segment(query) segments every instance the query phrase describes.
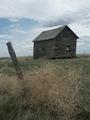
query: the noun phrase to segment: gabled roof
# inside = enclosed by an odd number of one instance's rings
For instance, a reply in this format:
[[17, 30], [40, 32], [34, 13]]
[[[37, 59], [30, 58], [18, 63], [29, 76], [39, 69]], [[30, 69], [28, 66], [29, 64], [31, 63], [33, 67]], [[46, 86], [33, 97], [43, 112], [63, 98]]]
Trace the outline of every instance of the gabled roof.
[[58, 33], [59, 34], [67, 27], [70, 29], [77, 39], [79, 37], [66, 25], [55, 29], [54, 29], [42, 32], [39, 36], [34, 39], [33, 42], [40, 41], [48, 40], [53, 38], [57, 37]]

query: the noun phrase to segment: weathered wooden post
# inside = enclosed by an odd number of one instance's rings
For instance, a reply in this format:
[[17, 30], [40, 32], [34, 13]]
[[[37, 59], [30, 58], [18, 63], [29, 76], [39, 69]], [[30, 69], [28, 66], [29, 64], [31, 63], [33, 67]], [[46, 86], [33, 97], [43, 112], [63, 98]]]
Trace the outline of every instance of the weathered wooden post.
[[[25, 96], [28, 96], [28, 93], [30, 93], [31, 96], [31, 91], [29, 90], [28, 89], [25, 85], [25, 81], [23, 80], [25, 80], [19, 65], [19, 62], [18, 61], [15, 53], [12, 45], [11, 42], [8, 42], [7, 44], [8, 50], [12, 60], [15, 67], [15, 68], [17, 75], [18, 79], [22, 80], [23, 81], [18, 81], [18, 82], [20, 86], [18, 86], [22, 88], [21, 89], [20, 93], [21, 91], [20, 96], [20, 106], [19, 104], [20, 108], [19, 106], [20, 112], [20, 117], [24, 116], [23, 115], [23, 105], [25, 98]], [[28, 91], [29, 91], [29, 92], [28, 92]]]
[[15, 68], [17, 75], [18, 79], [22, 80], [23, 79], [24, 79], [22, 72], [19, 66], [19, 65], [15, 52], [11, 43], [12, 42], [8, 42], [7, 44], [8, 50], [12, 60], [15, 67]]

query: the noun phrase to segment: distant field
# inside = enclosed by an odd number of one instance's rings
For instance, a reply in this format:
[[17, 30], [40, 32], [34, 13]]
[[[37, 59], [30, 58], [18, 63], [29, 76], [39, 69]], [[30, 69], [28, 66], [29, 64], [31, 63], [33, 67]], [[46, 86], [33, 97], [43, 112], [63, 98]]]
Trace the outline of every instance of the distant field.
[[[67, 59], [49, 60], [41, 59], [37, 60], [33, 60], [32, 57], [22, 57], [18, 58], [20, 66], [24, 75], [25, 79], [24, 81], [20, 82], [17, 79], [13, 64], [10, 58], [0, 58], [0, 119], [3, 120], [61, 120], [90, 120], [90, 56], [88, 55], [78, 55], [77, 58], [73, 59]], [[23, 97], [23, 100], [21, 104], [21, 96], [20, 92], [22, 91], [21, 88], [25, 86], [27, 90], [28, 89], [26, 93]]]

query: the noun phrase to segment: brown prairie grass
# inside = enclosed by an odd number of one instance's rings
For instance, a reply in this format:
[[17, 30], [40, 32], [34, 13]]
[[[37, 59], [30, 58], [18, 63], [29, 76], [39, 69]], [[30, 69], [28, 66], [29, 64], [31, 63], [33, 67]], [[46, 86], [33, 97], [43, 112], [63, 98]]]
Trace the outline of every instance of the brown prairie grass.
[[[76, 68], [69, 69], [68, 71], [66, 70], [64, 70], [57, 65], [51, 64], [52, 63], [48, 63], [43, 66], [43, 67], [32, 72], [29, 72], [23, 76], [25, 76], [25, 79], [21, 81], [22, 80], [17, 80], [17, 78], [15, 77], [11, 77], [3, 75], [0, 75], [0, 102], [6, 94], [7, 98], [6, 96], [7, 100], [9, 98], [8, 96], [20, 98], [21, 102], [19, 103], [21, 104], [29, 109], [32, 108], [36, 108], [39, 106], [43, 107], [41, 108], [46, 108], [50, 111], [59, 112], [63, 113], [64, 117], [62, 117], [66, 120], [68, 120], [73, 116], [79, 112], [78, 106], [80, 105], [80, 90], [82, 86], [82, 80], [81, 82], [82, 74], [82, 70], [80, 69], [79, 68], [78, 72]], [[21, 93], [23, 92], [24, 94]], [[16, 102], [18, 102], [17, 100]]]

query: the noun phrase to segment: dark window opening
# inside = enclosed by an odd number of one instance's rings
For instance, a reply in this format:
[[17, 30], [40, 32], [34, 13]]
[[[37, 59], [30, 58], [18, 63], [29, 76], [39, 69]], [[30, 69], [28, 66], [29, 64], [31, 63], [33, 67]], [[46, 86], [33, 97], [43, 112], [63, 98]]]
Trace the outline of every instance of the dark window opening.
[[71, 51], [71, 45], [67, 45], [66, 51], [68, 52]]
[[54, 50], [58, 50], [59, 48], [58, 44], [55, 44], [54, 49]]
[[64, 33], [63, 32], [62, 37], [67, 37], [67, 35], [68, 34]]
[[36, 51], [39, 52], [39, 51], [38, 47]]
[[43, 51], [45, 51], [45, 48], [42, 48]]

